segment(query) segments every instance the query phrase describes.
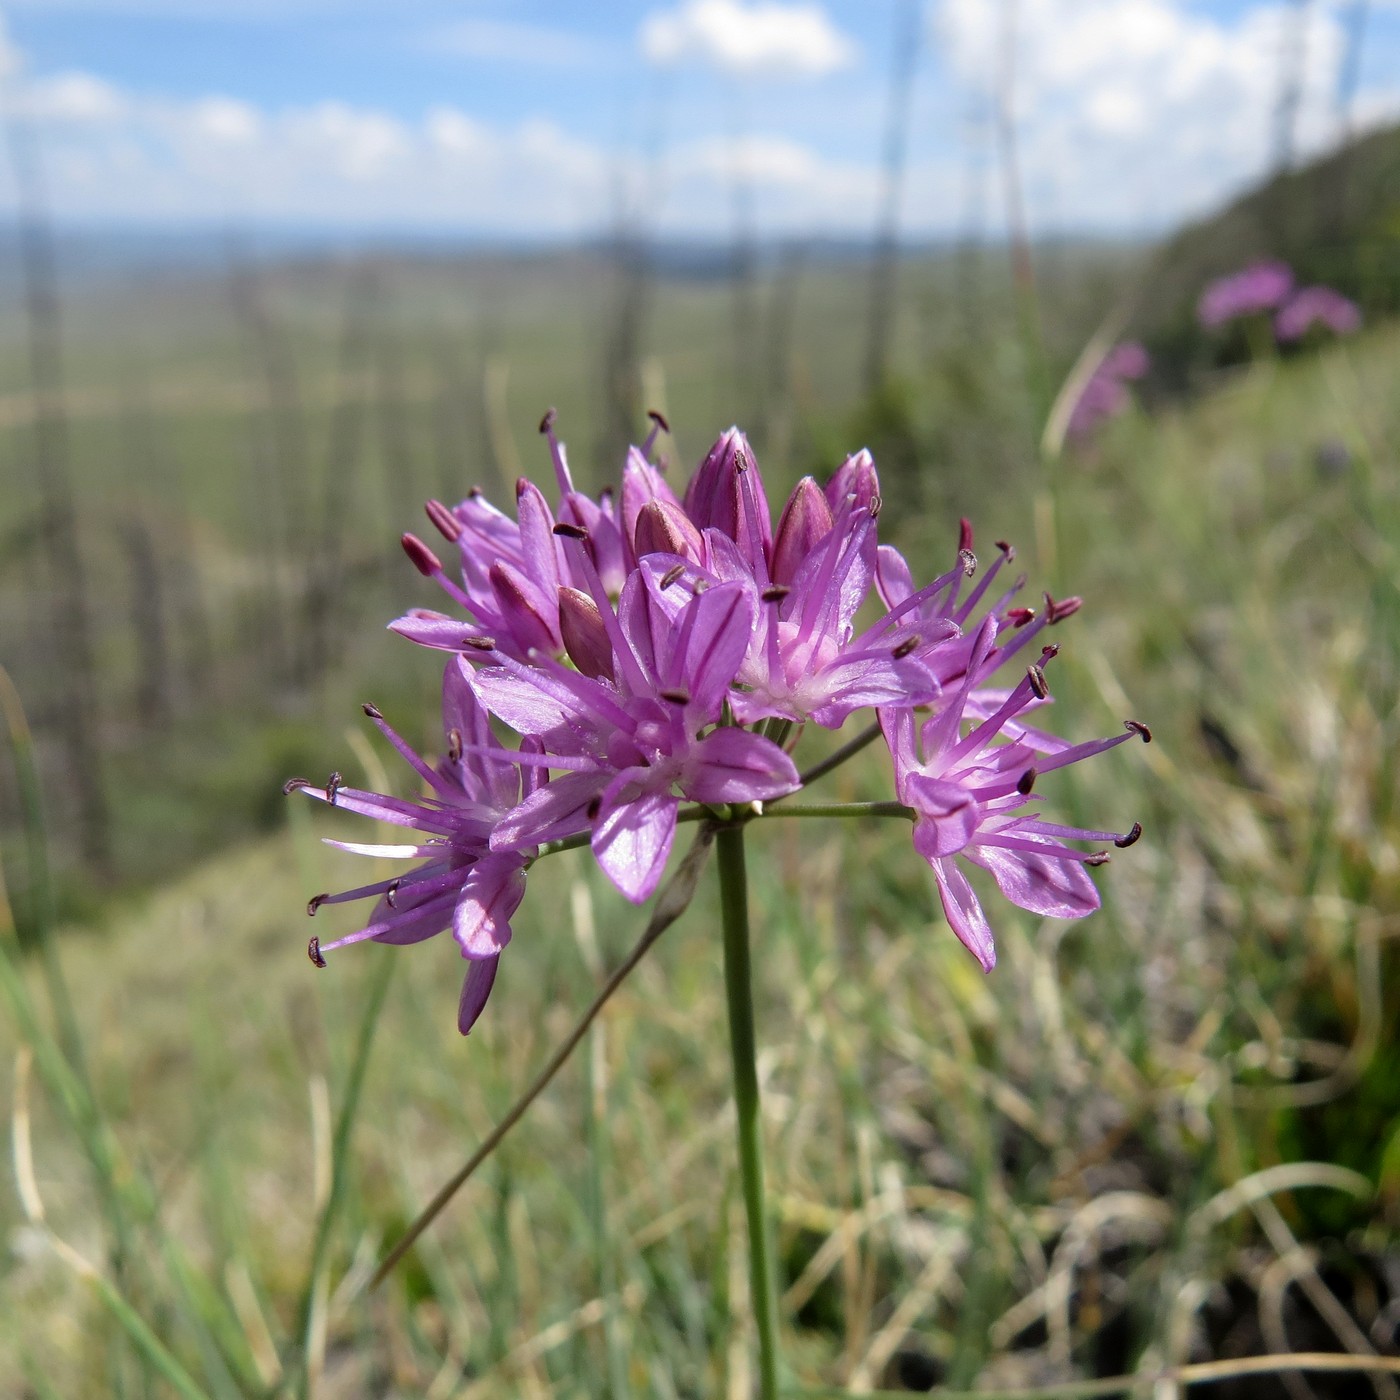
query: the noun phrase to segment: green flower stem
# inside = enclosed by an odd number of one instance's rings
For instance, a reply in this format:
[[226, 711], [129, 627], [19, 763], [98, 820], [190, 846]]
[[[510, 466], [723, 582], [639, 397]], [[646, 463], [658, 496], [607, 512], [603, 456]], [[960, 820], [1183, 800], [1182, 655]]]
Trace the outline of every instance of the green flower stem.
[[720, 828], [717, 837], [717, 857], [720, 880], [725, 970], [740, 1166], [747, 1220], [750, 1263], [751, 1303], [758, 1338], [760, 1400], [778, 1400], [778, 1350], [777, 1293], [765, 1206], [759, 1089], [757, 1077], [743, 825]]
[[894, 817], [912, 821], [916, 815], [913, 808], [896, 801], [873, 801], [841, 804], [786, 804], [776, 810], [763, 812], [764, 818], [786, 818], [815, 817], [830, 818], [873, 817], [879, 818]]

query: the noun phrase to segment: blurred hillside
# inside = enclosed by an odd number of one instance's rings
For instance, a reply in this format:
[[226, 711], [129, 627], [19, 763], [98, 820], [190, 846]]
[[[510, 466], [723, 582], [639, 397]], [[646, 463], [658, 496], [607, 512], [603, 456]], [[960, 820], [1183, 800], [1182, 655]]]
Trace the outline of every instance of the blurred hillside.
[[1195, 318], [1196, 303], [1205, 284], [1261, 259], [1282, 259], [1293, 268], [1301, 285], [1320, 283], [1335, 287], [1357, 302], [1367, 317], [1382, 317], [1400, 308], [1400, 125], [1370, 133], [1318, 160], [1275, 175], [1213, 216], [1189, 225], [1161, 245], [1146, 272], [1129, 327], [1152, 350], [1158, 382], [1179, 389], [1216, 365], [1249, 357], [1243, 337], [1203, 333]]

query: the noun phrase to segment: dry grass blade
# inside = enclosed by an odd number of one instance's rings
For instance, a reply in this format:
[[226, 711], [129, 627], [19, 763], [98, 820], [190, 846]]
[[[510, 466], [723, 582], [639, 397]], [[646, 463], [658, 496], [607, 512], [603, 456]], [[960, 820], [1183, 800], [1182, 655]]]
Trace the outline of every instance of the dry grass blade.
[[590, 1027], [594, 1019], [664, 931], [684, 912], [693, 898], [717, 825], [709, 821], [702, 823], [684, 860], [660, 893], [652, 916], [636, 945], [611, 976], [539, 1074], [468, 1161], [442, 1187], [384, 1259], [369, 1282], [370, 1289], [378, 1286], [457, 1192], [494, 1151], [565, 1064]]
[[[1324, 1319], [1342, 1345], [1353, 1355], [1375, 1356], [1374, 1347], [1318, 1273], [1312, 1253], [1300, 1245], [1272, 1199], [1265, 1198], [1252, 1203], [1252, 1209], [1271, 1244], [1282, 1260], [1302, 1260], [1294, 1272], [1298, 1283], [1319, 1315]], [[1400, 1400], [1400, 1388], [1389, 1376], [1373, 1375], [1371, 1382], [1379, 1400]]]
[[868, 1389], [872, 1378], [882, 1372], [922, 1313], [932, 1304], [944, 1288], [965, 1254], [969, 1240], [967, 1232], [959, 1228], [941, 1232], [936, 1249], [885, 1325], [876, 1333], [850, 1379], [851, 1390], [858, 1392]]
[[[1133, 1393], [1146, 1386], [1164, 1382], [1187, 1387], [1247, 1377], [1301, 1372], [1400, 1375], [1400, 1357], [1359, 1357], [1336, 1353], [1313, 1352], [1263, 1355], [1238, 1359], [1196, 1363], [1160, 1371], [1025, 1388], [937, 1390], [938, 1400], [1094, 1400]], [[787, 1394], [807, 1400], [841, 1400], [851, 1392], [842, 1387], [796, 1387]], [[908, 1391], [866, 1391], [867, 1400], [907, 1400]]]
[[1213, 1197], [1195, 1211], [1188, 1221], [1188, 1230], [1202, 1235], [1239, 1210], [1278, 1193], [1305, 1187], [1331, 1188], [1351, 1193], [1361, 1199], [1369, 1198], [1373, 1190], [1372, 1183], [1360, 1173], [1333, 1164], [1313, 1162], [1281, 1164], [1250, 1175]]

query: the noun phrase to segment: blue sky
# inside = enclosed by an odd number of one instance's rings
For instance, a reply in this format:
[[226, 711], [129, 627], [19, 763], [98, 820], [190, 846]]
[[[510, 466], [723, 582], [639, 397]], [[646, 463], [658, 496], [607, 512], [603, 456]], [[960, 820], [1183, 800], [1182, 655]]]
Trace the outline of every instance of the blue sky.
[[[54, 210], [64, 218], [396, 227], [495, 235], [574, 236], [602, 229], [620, 207], [660, 232], [722, 235], [731, 223], [736, 184], [747, 190], [760, 232], [866, 233], [874, 217], [887, 79], [896, 27], [912, 10], [907, 0], [627, 0], [612, 4], [496, 0], [221, 0], [2, 0], [11, 99], [39, 131]], [[1036, 229], [1153, 230], [1208, 207], [1267, 168], [1278, 89], [1300, 9], [1295, 0], [1015, 0], [1016, 117], [1031, 217]], [[999, 207], [989, 115], [1001, 48], [1001, 0], [923, 0], [903, 216], [911, 233], [995, 232]], [[1357, 0], [1309, 0], [1296, 143], [1304, 152], [1327, 147], [1341, 132], [1336, 93]], [[1372, 0], [1353, 121], [1364, 126], [1400, 116], [1400, 2]]]

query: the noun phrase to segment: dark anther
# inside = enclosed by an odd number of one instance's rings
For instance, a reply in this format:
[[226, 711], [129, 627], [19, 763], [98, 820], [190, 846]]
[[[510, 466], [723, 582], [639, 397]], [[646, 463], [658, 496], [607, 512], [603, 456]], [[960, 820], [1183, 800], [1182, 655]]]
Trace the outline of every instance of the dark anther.
[[601, 809], [602, 801], [601, 796], [595, 796], [588, 804], [586, 810], [587, 817], [591, 821], [597, 818]]
[[315, 787], [309, 780], [294, 777], [284, 782], [282, 790], [284, 795], [290, 795], [294, 792]]
[[870, 519], [874, 519], [878, 517], [883, 507], [883, 498], [878, 493], [873, 495], [870, 501], [869, 508]]
[[670, 433], [669, 423], [664, 415], [660, 412], [656, 410], [648, 410], [647, 416], [662, 432]]
[[1077, 613], [1082, 606], [1082, 599], [1076, 595], [1062, 600], [1055, 600], [1048, 592], [1045, 596], [1049, 624], [1053, 625]]
[[1091, 866], [1099, 866], [1104, 865], [1110, 862], [1111, 858], [1110, 854], [1106, 851], [1100, 851], [1089, 854], [1085, 859], [1084, 864]]
[[788, 586], [774, 584], [763, 589], [760, 595], [761, 600], [765, 602], [777, 602], [788, 596], [791, 590]]
[[397, 909], [397, 893], [400, 885], [400, 881], [396, 879], [387, 887], [385, 898], [387, 904], [390, 909]]
[[1042, 670], [1038, 665], [1031, 665], [1028, 669], [1027, 676], [1032, 690], [1036, 698], [1044, 700], [1049, 694], [1049, 689]]
[[1124, 849], [1130, 847], [1138, 841], [1143, 833], [1141, 823], [1135, 822], [1127, 835], [1115, 839], [1114, 844], [1117, 848]]
[[921, 640], [919, 636], [915, 635], [907, 638], [894, 648], [891, 654], [893, 659], [901, 660], [913, 653], [920, 644]]
[[382, 713], [376, 706], [371, 703], [363, 703], [362, 708], [365, 715], [372, 720], [382, 720]]
[[970, 549], [960, 549], [959, 554], [959, 560], [965, 575], [970, 578], [975, 572], [977, 567], [977, 558]]
[[1048, 644], [1042, 648], [1041, 656], [1043, 661], [1055, 658], [1058, 654], [1059, 648], [1057, 644]]
[[1007, 614], [1008, 619], [1012, 621], [1014, 627], [1019, 628], [1031, 622], [1035, 616], [1034, 610], [1029, 608], [1021, 607], [1008, 609]]
[[496, 645], [493, 638], [486, 636], [470, 636], [463, 639], [464, 645], [473, 649], [485, 652], [494, 651]]
[[463, 752], [463, 740], [460, 730], [454, 727], [448, 731], [448, 757], [453, 763], [460, 762]]
[[559, 522], [553, 526], [553, 535], [578, 540], [588, 539], [587, 530], [567, 522]]
[[540, 422], [539, 431], [542, 434], [548, 434], [553, 428], [557, 419], [557, 411], [553, 406], [547, 409]]
[[1011, 562], [1015, 557], [1015, 548], [1008, 542], [1003, 540], [999, 540], [994, 542], [997, 549], [1004, 555], [1006, 562]]
[[1152, 733], [1146, 724], [1132, 719], [1124, 721], [1124, 728], [1141, 736], [1145, 744], [1152, 742]]
[[483, 488], [478, 485], [473, 485], [469, 490], [467, 494], [469, 499], [480, 499], [484, 494]]
[[326, 967], [326, 962], [320, 950], [319, 938], [313, 935], [308, 942], [308, 954], [311, 961], [318, 968]]
[[1033, 789], [1037, 776], [1037, 771], [1034, 767], [1030, 767], [1022, 773], [1017, 783], [1017, 792], [1023, 796], [1029, 795]]
[[326, 893], [314, 895], [308, 902], [307, 907], [307, 914], [314, 917], [320, 907], [330, 896]]
[[434, 499], [430, 499], [425, 504], [425, 511], [430, 521], [446, 539], [455, 543], [462, 535], [462, 526], [444, 504]]
[[968, 518], [962, 517], [959, 523], [959, 554], [972, 551], [974, 537], [972, 524]]
[[327, 799], [331, 806], [335, 804], [338, 793], [345, 785], [345, 781], [342, 775], [337, 771], [331, 773], [326, 786]]
[[659, 582], [662, 589], [670, 588], [685, 572], [687, 566], [683, 563], [678, 563], [669, 568], [662, 576]]
[[688, 704], [691, 698], [686, 690], [679, 688], [659, 691], [661, 698], [675, 704], [682, 705]]
[[412, 533], [405, 533], [401, 538], [401, 544], [412, 563], [424, 576], [431, 577], [441, 571], [441, 564], [432, 550]]

